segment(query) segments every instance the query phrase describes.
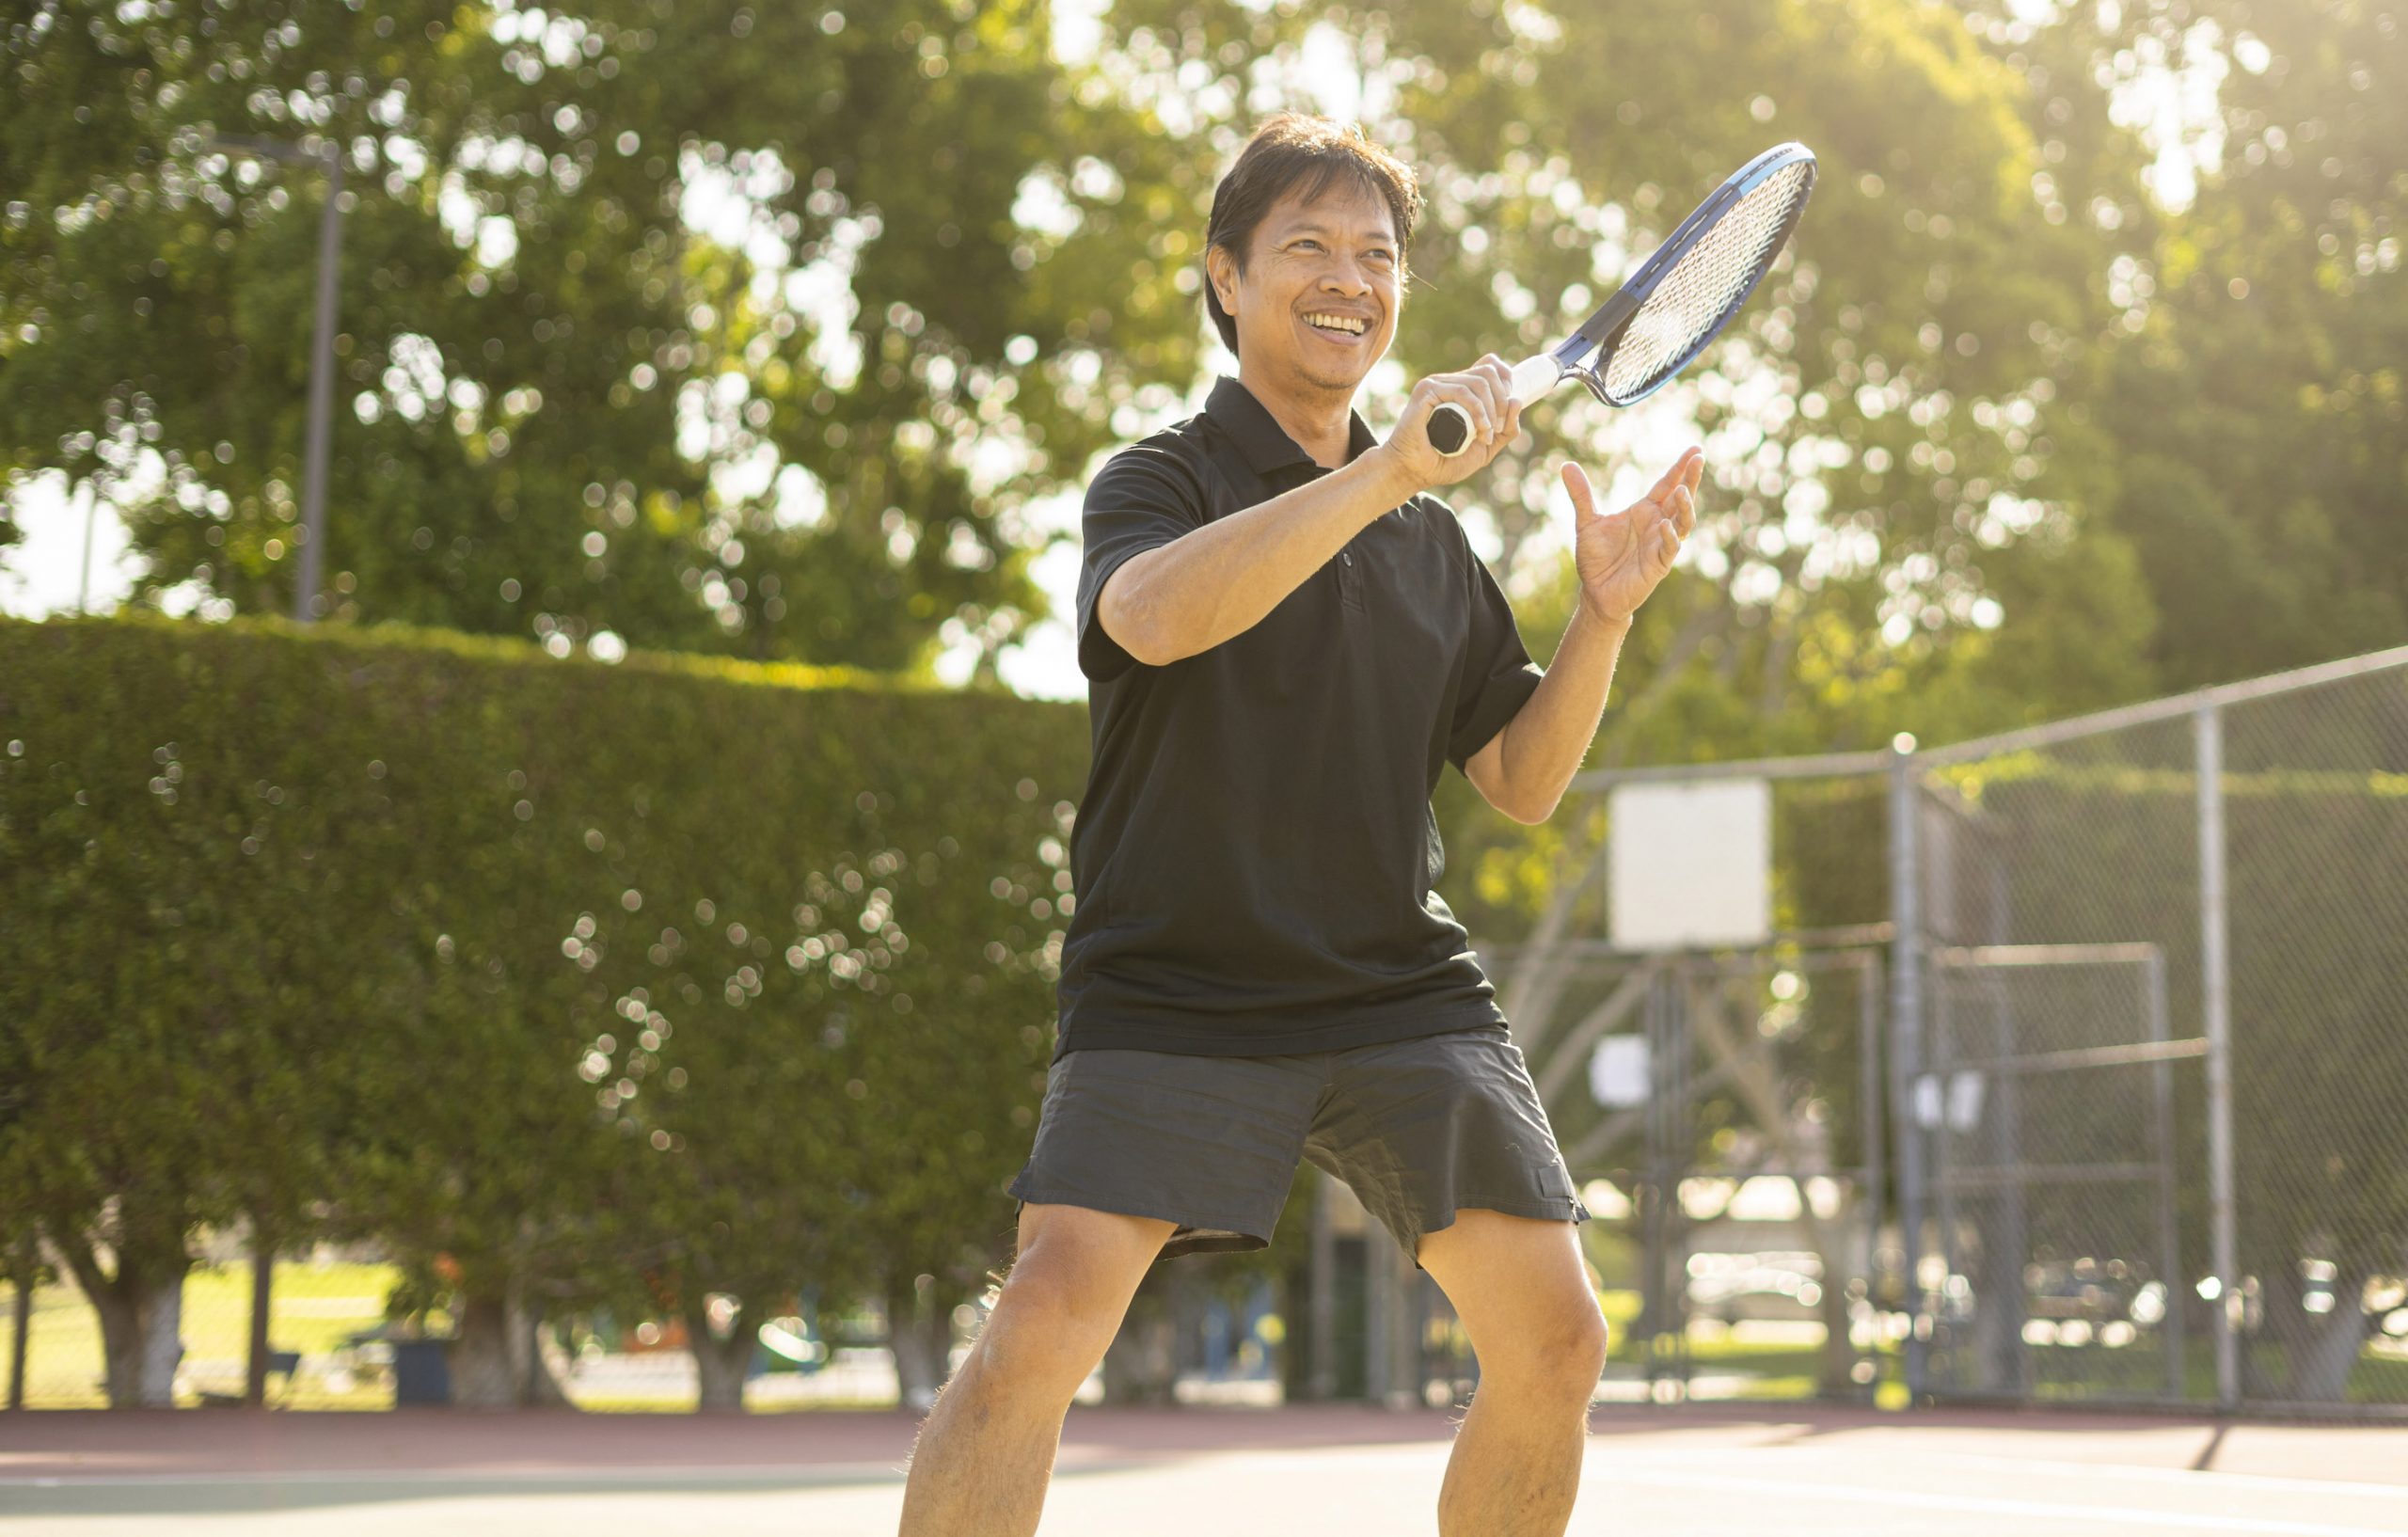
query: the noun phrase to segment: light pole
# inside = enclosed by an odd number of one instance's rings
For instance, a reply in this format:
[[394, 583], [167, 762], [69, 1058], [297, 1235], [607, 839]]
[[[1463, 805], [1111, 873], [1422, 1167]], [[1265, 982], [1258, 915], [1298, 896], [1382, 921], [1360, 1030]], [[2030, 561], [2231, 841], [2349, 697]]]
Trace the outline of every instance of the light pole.
[[[322, 553], [325, 539], [325, 498], [331, 434], [332, 356], [339, 268], [343, 168], [340, 146], [329, 137], [316, 153], [292, 142], [264, 137], [228, 135], [212, 136], [211, 148], [322, 167], [327, 180], [320, 224], [303, 497], [303, 527], [293, 617], [299, 625], [313, 622], [321, 599]], [[273, 1283], [274, 1251], [266, 1224], [253, 1212], [253, 1304], [246, 1398], [253, 1406], [263, 1406], [270, 1349], [269, 1312]]]
[[317, 153], [287, 141], [252, 135], [214, 135], [211, 147], [323, 168], [328, 180], [320, 225], [308, 433], [303, 488], [303, 531], [293, 608], [293, 620], [304, 625], [317, 617], [325, 531], [325, 498], [330, 445], [333, 349], [344, 168], [340, 149], [330, 138]]

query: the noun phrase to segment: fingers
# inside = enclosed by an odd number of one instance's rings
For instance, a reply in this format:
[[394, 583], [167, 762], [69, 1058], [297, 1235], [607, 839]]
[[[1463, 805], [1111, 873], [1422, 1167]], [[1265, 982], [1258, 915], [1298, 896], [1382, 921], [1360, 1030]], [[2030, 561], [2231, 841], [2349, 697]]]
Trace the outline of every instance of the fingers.
[[1666, 506], [1674, 485], [1698, 486], [1698, 475], [1704, 473], [1704, 448], [1687, 447], [1659, 479], [1652, 491], [1647, 491], [1647, 501], [1654, 501], [1658, 506]]
[[1584, 517], [1597, 515], [1593, 489], [1583, 469], [1577, 463], [1568, 461], [1562, 467], [1561, 477], [1576, 508], [1576, 514]]
[[1495, 420], [1501, 425], [1507, 419], [1510, 403], [1512, 376], [1510, 366], [1497, 355], [1491, 353], [1483, 357], [1469, 372], [1485, 397], [1489, 399], [1495, 413]]
[[1511, 401], [1511, 367], [1493, 352], [1461, 373], [1449, 379], [1480, 401], [1485, 411], [1472, 413], [1483, 447], [1510, 438], [1519, 423], [1517, 404]]

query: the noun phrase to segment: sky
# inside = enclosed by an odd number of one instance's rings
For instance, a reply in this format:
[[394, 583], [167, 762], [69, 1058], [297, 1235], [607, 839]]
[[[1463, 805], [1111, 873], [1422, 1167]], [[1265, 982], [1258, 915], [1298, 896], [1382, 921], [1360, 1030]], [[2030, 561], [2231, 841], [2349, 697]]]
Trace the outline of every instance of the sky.
[[[125, 600], [138, 574], [124, 527], [114, 513], [54, 474], [17, 481], [7, 493], [24, 539], [0, 554], [0, 611], [32, 619], [79, 609], [106, 611]], [[2142, 131], [2159, 150], [2150, 191], [2167, 208], [2185, 207], [2193, 195], [2194, 165], [2215, 163], [2216, 66], [2178, 68], [2183, 61], [2147, 61], [2118, 95], [2116, 117]], [[998, 659], [1006, 686], [1031, 696], [1074, 699], [1085, 696], [1069, 626], [1080, 555], [1074, 539], [1052, 544], [1035, 563], [1033, 574], [1054, 612]], [[1339, 118], [1377, 117], [1383, 103], [1363, 101], [1344, 39], [1325, 26], [1316, 31], [1299, 58], [1259, 66], [1248, 107], [1261, 109], [1294, 102]], [[1608, 511], [1638, 496], [1689, 436], [1667, 393], [1641, 406], [1615, 436], [1616, 463], [1588, 467]], [[1054, 47], [1067, 62], [1092, 58], [1105, 0], [1064, 0], [1054, 8]], [[1022, 517], [1032, 535], [1076, 531], [1079, 497], [1071, 490], [1030, 504]], [[685, 215], [699, 230], [743, 220], [721, 190], [689, 191]], [[1367, 384], [1365, 415], [1378, 427], [1403, 392], [1402, 372], [1388, 362]], [[1235, 367], [1214, 341], [1207, 370], [1192, 392], [1142, 428], [1146, 433], [1198, 410], [1215, 372]], [[967, 643], [949, 647], [937, 663], [940, 676], [952, 683], [968, 677], [975, 654]], [[1565, 515], [1526, 548], [1534, 556], [1569, 541], [1569, 503], [1559, 488], [1553, 499]], [[852, 318], [849, 293], [832, 293], [814, 304], [840, 329]], [[188, 612], [203, 596], [197, 592], [170, 594], [169, 611]], [[2053, 0], [2018, 0], [2020, 7], [2045, 10]]]

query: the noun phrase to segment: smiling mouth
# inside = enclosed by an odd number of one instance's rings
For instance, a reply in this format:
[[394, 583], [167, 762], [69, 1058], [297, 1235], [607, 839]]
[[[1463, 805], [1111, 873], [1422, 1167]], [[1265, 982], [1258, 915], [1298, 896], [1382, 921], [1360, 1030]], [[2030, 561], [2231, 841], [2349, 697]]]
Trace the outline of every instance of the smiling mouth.
[[1362, 337], [1368, 333], [1368, 323], [1359, 317], [1319, 312], [1307, 313], [1303, 318], [1308, 326], [1325, 335], [1351, 339]]

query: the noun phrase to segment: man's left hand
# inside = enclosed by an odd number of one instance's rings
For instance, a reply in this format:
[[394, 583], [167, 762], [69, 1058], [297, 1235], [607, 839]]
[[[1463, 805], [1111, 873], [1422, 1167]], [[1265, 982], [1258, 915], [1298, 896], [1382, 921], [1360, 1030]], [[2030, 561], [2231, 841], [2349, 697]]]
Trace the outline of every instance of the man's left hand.
[[1695, 494], [1703, 470], [1703, 449], [1692, 447], [1668, 470], [1647, 496], [1621, 512], [1608, 516], [1596, 511], [1594, 492], [1579, 466], [1566, 462], [1561, 474], [1576, 507], [1575, 551], [1583, 606], [1595, 619], [1611, 624], [1624, 624], [1671, 568], [1686, 536], [1695, 527]]

